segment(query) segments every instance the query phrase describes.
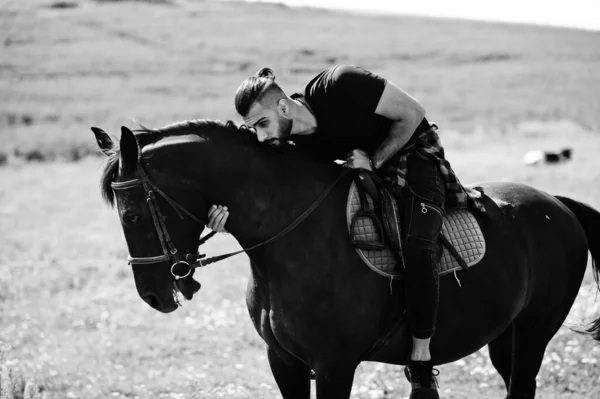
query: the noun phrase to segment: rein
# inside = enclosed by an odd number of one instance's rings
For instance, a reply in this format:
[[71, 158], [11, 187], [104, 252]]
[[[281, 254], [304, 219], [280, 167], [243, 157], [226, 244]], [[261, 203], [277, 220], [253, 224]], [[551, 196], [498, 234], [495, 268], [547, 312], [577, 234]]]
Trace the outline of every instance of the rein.
[[[137, 169], [139, 178], [123, 182], [114, 182], [110, 184], [114, 191], [130, 189], [142, 185], [147, 196], [146, 201], [149, 207], [155, 228], [163, 251], [163, 255], [148, 257], [136, 257], [128, 256], [128, 264], [151, 264], [171, 261], [171, 273], [176, 280], [188, 277], [195, 268], [202, 267], [257, 248], [273, 242], [283, 237], [293, 230], [315, 210], [337, 184], [351, 169], [345, 167], [338, 176], [314, 201], [306, 210], [280, 232], [264, 241], [247, 248], [205, 259], [205, 255], [198, 252], [185, 254], [182, 261], [179, 257], [177, 249], [172, 241], [164, 222], [165, 218], [160, 210], [159, 205], [156, 199], [156, 194], [162, 197], [176, 212], [182, 220], [184, 214], [200, 225], [206, 226], [206, 220], [195, 216], [157, 187], [149, 178], [142, 165], [138, 164]], [[214, 231], [199, 239], [198, 248], [217, 233]]]

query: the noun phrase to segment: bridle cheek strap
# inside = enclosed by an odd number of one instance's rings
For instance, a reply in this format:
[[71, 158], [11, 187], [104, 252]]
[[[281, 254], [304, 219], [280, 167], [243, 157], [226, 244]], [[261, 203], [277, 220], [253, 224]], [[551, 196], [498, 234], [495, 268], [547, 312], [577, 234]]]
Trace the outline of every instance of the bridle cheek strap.
[[[194, 267], [190, 265], [190, 262], [195, 263], [205, 256], [198, 253], [199, 252], [186, 254], [185, 260], [180, 260], [177, 249], [174, 244], [169, 234], [164, 221], [165, 219], [159, 208], [155, 194], [155, 190], [176, 212], [183, 219], [182, 211], [193, 220], [199, 224], [203, 225], [207, 224], [201, 219], [196, 217], [175, 201], [168, 196], [151, 182], [141, 165], [138, 163], [138, 173], [141, 178], [123, 182], [112, 183], [111, 185], [114, 190], [122, 190], [142, 185], [147, 196], [146, 201], [149, 207], [155, 229], [162, 247], [163, 255], [148, 257], [136, 257], [128, 256], [128, 262], [131, 264], [138, 264], [143, 265], [166, 262], [171, 262], [171, 272], [176, 280], [189, 276]], [[183, 275], [175, 273], [175, 268], [182, 264], [187, 267], [187, 272]], [[204, 242], [214, 234], [211, 233], [201, 239], [200, 244]]]

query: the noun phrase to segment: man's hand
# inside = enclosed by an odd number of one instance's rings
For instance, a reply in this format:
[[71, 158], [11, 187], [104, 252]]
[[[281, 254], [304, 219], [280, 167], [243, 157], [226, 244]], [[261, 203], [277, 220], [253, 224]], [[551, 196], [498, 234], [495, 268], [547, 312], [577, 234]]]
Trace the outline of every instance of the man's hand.
[[345, 165], [346, 167], [355, 168], [361, 168], [366, 169], [373, 172], [372, 164], [369, 156], [367, 152], [363, 150], [359, 149], [354, 149], [348, 156], [347, 161]]
[[224, 226], [225, 226], [227, 219], [229, 215], [228, 208], [220, 205], [213, 205], [209, 210], [208, 215], [209, 219], [207, 227], [214, 231], [221, 233], [228, 233]]

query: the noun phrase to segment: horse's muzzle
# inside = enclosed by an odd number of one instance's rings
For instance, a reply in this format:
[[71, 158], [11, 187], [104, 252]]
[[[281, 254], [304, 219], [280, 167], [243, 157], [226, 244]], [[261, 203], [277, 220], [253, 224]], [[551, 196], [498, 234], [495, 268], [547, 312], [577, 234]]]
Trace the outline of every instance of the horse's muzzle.
[[191, 300], [194, 294], [200, 290], [201, 284], [195, 280], [194, 280], [192, 276], [188, 276], [188, 277], [176, 280], [177, 287], [186, 300]]

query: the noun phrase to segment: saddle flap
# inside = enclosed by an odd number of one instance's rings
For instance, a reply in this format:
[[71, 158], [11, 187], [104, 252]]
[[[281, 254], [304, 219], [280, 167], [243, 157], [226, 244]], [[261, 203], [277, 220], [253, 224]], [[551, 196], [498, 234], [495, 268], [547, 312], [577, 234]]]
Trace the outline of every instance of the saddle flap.
[[402, 239], [400, 225], [400, 220], [398, 208], [396, 200], [388, 190], [382, 189], [381, 192], [381, 206], [382, 218], [384, 223], [385, 233], [391, 248], [394, 252], [398, 254], [398, 260], [403, 268], [404, 266], [404, 259], [402, 247]]
[[[372, 244], [378, 247], [381, 244], [389, 243], [390, 248], [398, 254], [399, 259], [402, 259], [401, 238], [399, 223], [400, 222], [397, 204], [395, 199], [391, 193], [385, 188], [382, 180], [371, 172], [364, 170], [357, 170], [355, 181], [360, 200], [361, 214], [371, 217], [381, 239]], [[360, 245], [364, 247], [365, 243], [360, 239]], [[367, 201], [367, 194], [370, 198]], [[353, 244], [355, 243], [353, 235]], [[354, 230], [351, 230], [352, 235]]]
[[[387, 278], [396, 279], [400, 278], [398, 262], [402, 262], [398, 255], [402, 253], [388, 245], [382, 249], [373, 249], [372, 239], [368, 238], [369, 243], [364, 243], [362, 237], [372, 232], [373, 237], [377, 237], [375, 248], [383, 241], [387, 244], [391, 244], [393, 235], [386, 236], [387, 232], [383, 228], [388, 219], [373, 218], [372, 214], [362, 215], [359, 220], [354, 221], [356, 214], [364, 210], [363, 201], [369, 202], [368, 208], [372, 213], [375, 206], [371, 197], [364, 194], [360, 195], [360, 188], [355, 179], [350, 188], [347, 201], [346, 217], [348, 229], [353, 237], [355, 231], [364, 231], [365, 235], [359, 236], [358, 243], [355, 247], [356, 251], [366, 265], [376, 273]], [[451, 210], [446, 215], [441, 233], [456, 250], [458, 254], [450, 252], [447, 245], [445, 245], [440, 263], [440, 275], [445, 275], [464, 268], [463, 262], [459, 262], [456, 258], [461, 257], [469, 268], [474, 266], [482, 260], [486, 250], [485, 240], [478, 222], [473, 213], [467, 210]], [[382, 201], [377, 208], [387, 208], [386, 214], [393, 214], [394, 210], [398, 214], [393, 202], [386, 205], [386, 201]]]

